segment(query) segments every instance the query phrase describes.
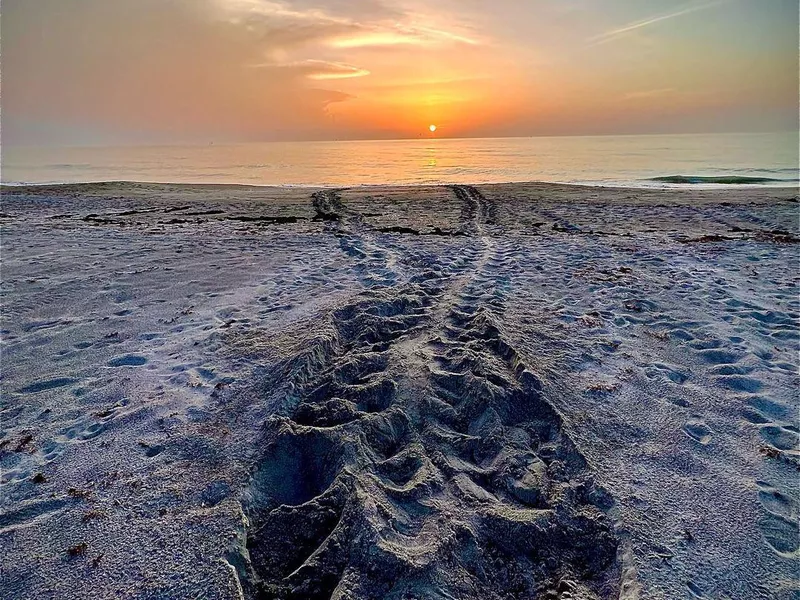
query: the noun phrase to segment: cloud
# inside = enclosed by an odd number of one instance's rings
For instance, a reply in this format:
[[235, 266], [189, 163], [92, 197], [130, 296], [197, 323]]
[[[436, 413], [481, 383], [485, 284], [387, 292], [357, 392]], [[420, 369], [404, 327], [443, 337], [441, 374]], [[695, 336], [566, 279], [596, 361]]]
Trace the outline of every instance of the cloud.
[[218, 6], [231, 12], [243, 15], [258, 15], [273, 18], [282, 18], [351, 24], [356, 21], [366, 19], [370, 20], [379, 19], [399, 19], [405, 14], [395, 8], [390, 8], [385, 4], [376, 0], [348, 0], [344, 2], [333, 2], [329, 0], [324, 4], [337, 9], [333, 11], [320, 9], [315, 5], [304, 6], [303, 0], [296, 0], [290, 3], [278, 0], [216, 0]]
[[642, 20], [630, 23], [623, 26], [592, 37], [588, 41], [590, 45], [594, 45], [603, 44], [614, 40], [628, 33], [668, 20], [716, 7], [725, 3], [728, 0], [713, 0], [713, 1], [687, 6], [679, 10], [672, 12], [655, 16]]
[[323, 26], [327, 24], [350, 26], [354, 24], [350, 19], [332, 16], [326, 12], [315, 8], [300, 10], [294, 8], [286, 3], [269, 0], [218, 0], [220, 7], [231, 12], [232, 22], [237, 24], [248, 18], [268, 18], [274, 20], [305, 22], [309, 22]]
[[292, 71], [312, 80], [331, 80], [361, 77], [369, 75], [370, 71], [356, 66], [345, 63], [311, 59], [282, 64], [268, 63], [253, 65], [256, 68], [267, 68], [284, 69]]
[[445, 41], [451, 41], [471, 45], [480, 45], [482, 42], [472, 37], [469, 37], [446, 30], [430, 28], [431, 27], [417, 27], [416, 29], [420, 32], [431, 37]]
[[404, 27], [396, 24], [387, 29], [377, 27], [372, 30], [366, 31], [352, 35], [345, 35], [331, 40], [330, 45], [336, 48], [356, 48], [374, 46], [416, 45], [422, 46], [449, 43], [458, 43], [472, 45], [479, 45], [478, 41], [467, 37], [446, 31], [423, 27]]
[[326, 89], [310, 88], [306, 90], [309, 95], [315, 99], [318, 104], [324, 108], [328, 108], [328, 105], [356, 98], [352, 95], [344, 92]]
[[371, 71], [344, 63], [313, 60], [308, 60], [302, 65], [308, 67], [310, 70], [306, 76], [310, 79], [319, 80], [328, 80], [353, 78], [367, 76]]
[[351, 7], [365, 8], [366, 15], [380, 15], [371, 19], [335, 14], [314, 7], [304, 8], [273, 0], [216, 0], [219, 7], [225, 11], [230, 22], [237, 25], [244, 25], [254, 31], [261, 31], [267, 43], [286, 46], [291, 44], [316, 42], [338, 49], [347, 49], [380, 46], [451, 44], [455, 43], [478, 45], [478, 41], [465, 35], [445, 29], [417, 25], [415, 13], [389, 9], [381, 4], [369, 1], [363, 6], [364, 0], [352, 2]]
[[402, 32], [394, 31], [379, 31], [367, 31], [353, 35], [339, 37], [330, 41], [330, 45], [335, 48], [346, 49], [373, 46], [421, 45], [425, 42], [419, 37]]

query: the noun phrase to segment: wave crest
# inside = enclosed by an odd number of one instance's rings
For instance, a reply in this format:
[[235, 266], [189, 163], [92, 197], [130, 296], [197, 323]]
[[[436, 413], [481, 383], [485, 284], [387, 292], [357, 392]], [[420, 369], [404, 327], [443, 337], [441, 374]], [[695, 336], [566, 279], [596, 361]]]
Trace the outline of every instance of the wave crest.
[[753, 176], [700, 176], [672, 175], [650, 178], [646, 180], [651, 181], [674, 184], [761, 184], [785, 182], [797, 182], [798, 178], [776, 178]]

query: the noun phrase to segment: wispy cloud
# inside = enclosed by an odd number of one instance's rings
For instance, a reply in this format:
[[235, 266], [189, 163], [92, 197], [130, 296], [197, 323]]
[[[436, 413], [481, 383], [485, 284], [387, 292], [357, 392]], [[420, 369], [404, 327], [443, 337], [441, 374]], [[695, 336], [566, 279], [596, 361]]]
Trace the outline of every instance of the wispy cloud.
[[415, 36], [403, 32], [390, 30], [388, 31], [366, 31], [338, 37], [330, 41], [330, 45], [334, 47], [343, 49], [376, 46], [417, 45], [421, 45], [425, 41]]
[[455, 33], [451, 31], [442, 29], [436, 29], [429, 27], [416, 27], [416, 30], [422, 34], [428, 35], [438, 39], [443, 40], [461, 43], [469, 45], [478, 45], [483, 43], [477, 39], [460, 34]]
[[276, 31], [283, 41], [303, 43], [314, 41], [331, 47], [344, 49], [377, 46], [456, 44], [478, 45], [478, 40], [448, 29], [416, 25], [412, 13], [398, 13], [391, 19], [359, 19], [335, 14], [316, 8], [298, 8], [285, 2], [273, 0], [217, 0], [218, 4], [226, 10], [232, 23], [245, 24], [251, 28], [270, 32], [269, 38], [274, 40]]
[[719, 6], [727, 2], [729, 0], [714, 0], [698, 4], [686, 5], [680, 9], [669, 13], [657, 15], [649, 18], [627, 24], [623, 26], [589, 38], [588, 43], [591, 45], [598, 45], [612, 41], [624, 35], [642, 28], [648, 27], [664, 21], [680, 17]]
[[322, 80], [341, 79], [361, 77], [369, 75], [370, 71], [356, 66], [338, 62], [333, 62], [314, 60], [309, 60], [304, 62], [311, 70], [307, 75], [308, 79]]
[[242, 16], [258, 16], [290, 19], [304, 21], [312, 21], [345, 24], [349, 24], [350, 20], [333, 16], [324, 11], [317, 9], [298, 10], [283, 2], [268, 0], [219, 0], [222, 6]]
[[252, 65], [255, 68], [279, 69], [292, 71], [298, 75], [314, 80], [329, 80], [353, 78], [366, 76], [370, 74], [370, 71], [347, 63], [309, 59], [308, 60], [298, 61], [287, 63], [264, 63]]
[[413, 27], [406, 27], [395, 24], [390, 28], [377, 27], [353, 34], [347, 34], [331, 40], [330, 45], [337, 48], [355, 48], [373, 46], [415, 45], [421, 46], [448, 43], [458, 43], [472, 45], [478, 45], [477, 41], [467, 37], [446, 31], [429, 28]]

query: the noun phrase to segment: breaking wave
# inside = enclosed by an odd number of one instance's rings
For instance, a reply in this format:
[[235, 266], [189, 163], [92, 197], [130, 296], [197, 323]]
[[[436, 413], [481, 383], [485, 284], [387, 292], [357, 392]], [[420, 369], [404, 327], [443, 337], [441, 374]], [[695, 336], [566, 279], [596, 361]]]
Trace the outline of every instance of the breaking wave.
[[699, 176], [677, 175], [654, 177], [646, 180], [662, 183], [675, 184], [765, 184], [788, 183], [800, 181], [796, 178], [778, 178], [754, 176]]

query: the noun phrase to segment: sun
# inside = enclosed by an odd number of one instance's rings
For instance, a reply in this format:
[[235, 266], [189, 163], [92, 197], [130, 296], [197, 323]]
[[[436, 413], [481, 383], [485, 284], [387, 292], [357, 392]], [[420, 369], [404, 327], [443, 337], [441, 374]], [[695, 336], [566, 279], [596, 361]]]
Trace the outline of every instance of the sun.
[[430, 132], [434, 133], [437, 129], [437, 126], [433, 124], [432, 123], [429, 127]]

